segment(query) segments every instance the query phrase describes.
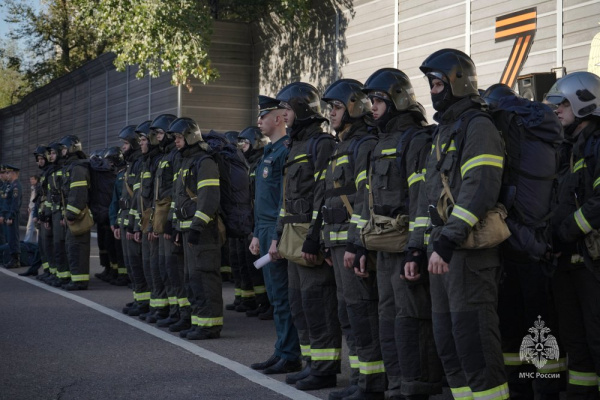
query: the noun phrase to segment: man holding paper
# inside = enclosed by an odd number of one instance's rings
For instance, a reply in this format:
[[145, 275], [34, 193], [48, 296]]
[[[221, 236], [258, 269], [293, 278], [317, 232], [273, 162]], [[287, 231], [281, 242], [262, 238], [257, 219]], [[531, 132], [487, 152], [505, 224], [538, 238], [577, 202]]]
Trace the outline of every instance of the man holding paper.
[[[271, 142], [265, 148], [263, 157], [256, 170], [255, 191], [256, 195], [254, 212], [255, 216], [255, 226], [249, 250], [254, 254], [263, 256], [268, 254], [272, 241], [277, 239], [276, 227], [282, 191], [283, 170], [288, 150], [286, 145], [289, 138], [286, 134], [286, 128], [283, 116], [285, 105], [278, 100], [265, 96], [259, 96], [259, 105], [258, 126], [263, 134], [269, 138]], [[269, 301], [274, 308], [273, 314], [277, 336], [274, 353], [266, 361], [252, 364], [251, 368], [262, 371], [266, 374], [281, 374], [301, 370], [300, 349], [298, 335], [292, 320], [288, 297], [288, 276], [287, 263], [285, 259], [279, 258], [262, 267]]]

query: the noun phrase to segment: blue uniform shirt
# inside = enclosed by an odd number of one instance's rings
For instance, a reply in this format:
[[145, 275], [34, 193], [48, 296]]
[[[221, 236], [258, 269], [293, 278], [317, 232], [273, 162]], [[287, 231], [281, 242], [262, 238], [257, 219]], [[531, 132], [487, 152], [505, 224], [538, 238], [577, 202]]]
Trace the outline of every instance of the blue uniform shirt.
[[20, 182], [18, 179], [13, 182], [6, 182], [3, 192], [3, 215], [5, 219], [17, 220], [19, 215], [22, 199], [22, 187]]
[[[255, 222], [254, 236], [258, 237], [258, 227], [276, 226], [281, 202], [283, 178], [283, 168], [285, 164], [288, 151], [286, 144], [290, 138], [286, 135], [281, 138], [277, 142], [268, 144], [265, 148], [263, 157], [256, 168], [255, 187], [255, 204], [254, 208]], [[274, 237], [271, 239], [278, 240], [277, 235], [274, 229]]]

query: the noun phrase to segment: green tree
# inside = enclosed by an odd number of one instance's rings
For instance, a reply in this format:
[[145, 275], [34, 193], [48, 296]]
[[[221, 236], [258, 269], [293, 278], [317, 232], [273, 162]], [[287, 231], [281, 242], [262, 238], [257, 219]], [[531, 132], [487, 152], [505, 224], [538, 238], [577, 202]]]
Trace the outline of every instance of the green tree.
[[[185, 84], [190, 76], [198, 78], [201, 82], [206, 83], [218, 77], [218, 72], [211, 64], [208, 52], [212, 30], [212, 21], [217, 20], [248, 22], [258, 22], [275, 18], [282, 25], [302, 31], [310, 26], [319, 15], [312, 0], [118, 0], [98, 0], [94, 1], [82, 1], [89, 26], [95, 27], [100, 39], [114, 39], [110, 50], [117, 54], [115, 65], [121, 72], [128, 65], [139, 65], [137, 76], [142, 77], [147, 73], [154, 77], [165, 71], [172, 71], [172, 84]], [[322, 0], [314, 4], [331, 3], [347, 6], [352, 0]]]
[[2, 42], [0, 46], [0, 109], [17, 103], [27, 91], [27, 84], [24, 76], [20, 71], [20, 59], [17, 55], [17, 47], [15, 42]]
[[21, 60], [22, 67], [32, 89], [40, 87], [52, 80], [72, 71], [106, 51], [107, 41], [98, 40], [94, 28], [84, 23], [85, 17], [80, 13], [82, 0], [50, 0], [44, 3], [44, 7], [38, 10], [23, 0], [5, 0], [3, 5], [8, 15], [4, 20], [15, 27], [9, 34], [10, 38], [23, 40], [27, 47], [32, 53], [30, 58]]

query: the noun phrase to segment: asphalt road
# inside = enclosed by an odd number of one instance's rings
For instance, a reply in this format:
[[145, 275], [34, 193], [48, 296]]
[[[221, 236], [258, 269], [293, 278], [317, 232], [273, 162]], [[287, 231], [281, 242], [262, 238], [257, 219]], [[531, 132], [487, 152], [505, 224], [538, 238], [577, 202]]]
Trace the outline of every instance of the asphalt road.
[[[68, 292], [50, 287], [30, 277], [26, 278], [16, 275], [27, 268], [11, 270], [0, 268], [0, 400], [139, 399], [147, 400], [160, 399], [326, 399], [329, 392], [336, 389], [302, 392], [284, 383], [285, 375], [264, 375], [247, 367], [252, 363], [265, 360], [272, 354], [275, 337], [273, 322], [258, 320], [233, 311], [225, 311], [224, 327], [220, 340], [188, 341], [165, 329], [122, 314], [121, 310], [124, 304], [132, 300], [131, 290], [125, 287], [114, 287], [95, 278], [93, 274], [100, 271], [96, 247], [92, 249], [90, 286], [88, 291]], [[338, 375], [338, 388], [347, 385], [348, 370], [347, 353], [344, 347], [342, 374]], [[224, 283], [223, 296], [226, 304], [234, 300], [233, 283]], [[435, 400], [452, 398], [445, 393]]]

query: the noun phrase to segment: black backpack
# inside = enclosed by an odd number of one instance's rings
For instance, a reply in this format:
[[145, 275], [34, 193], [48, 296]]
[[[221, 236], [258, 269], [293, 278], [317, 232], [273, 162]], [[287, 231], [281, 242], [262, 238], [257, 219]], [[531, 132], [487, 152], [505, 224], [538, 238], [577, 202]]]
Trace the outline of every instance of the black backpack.
[[[468, 123], [477, 115], [490, 116], [496, 127], [500, 132], [505, 144], [505, 160], [501, 193], [498, 201], [505, 205], [508, 212], [507, 224], [512, 235], [501, 245], [502, 253], [505, 258], [520, 262], [528, 259], [534, 261], [540, 260], [550, 248], [551, 242], [550, 221], [557, 204], [557, 181], [559, 165], [558, 146], [563, 140], [562, 126], [553, 111], [546, 104], [512, 96], [507, 96], [500, 100], [496, 108], [488, 113], [481, 111], [467, 113], [467, 117], [462, 123], [464, 132]], [[457, 136], [458, 154], [463, 148]]]
[[108, 210], [112, 200], [113, 190], [116, 180], [116, 174], [106, 159], [90, 159], [90, 179], [91, 181], [89, 195], [89, 205], [95, 220], [98, 221], [108, 219]]
[[[220, 176], [220, 210], [227, 232], [227, 237], [240, 238], [247, 237], [253, 230], [253, 212], [250, 194], [249, 177], [249, 167], [242, 153], [222, 135], [212, 130], [207, 134], [203, 134], [204, 140], [212, 149], [208, 152], [218, 165]], [[199, 158], [199, 163], [208, 156]]]

